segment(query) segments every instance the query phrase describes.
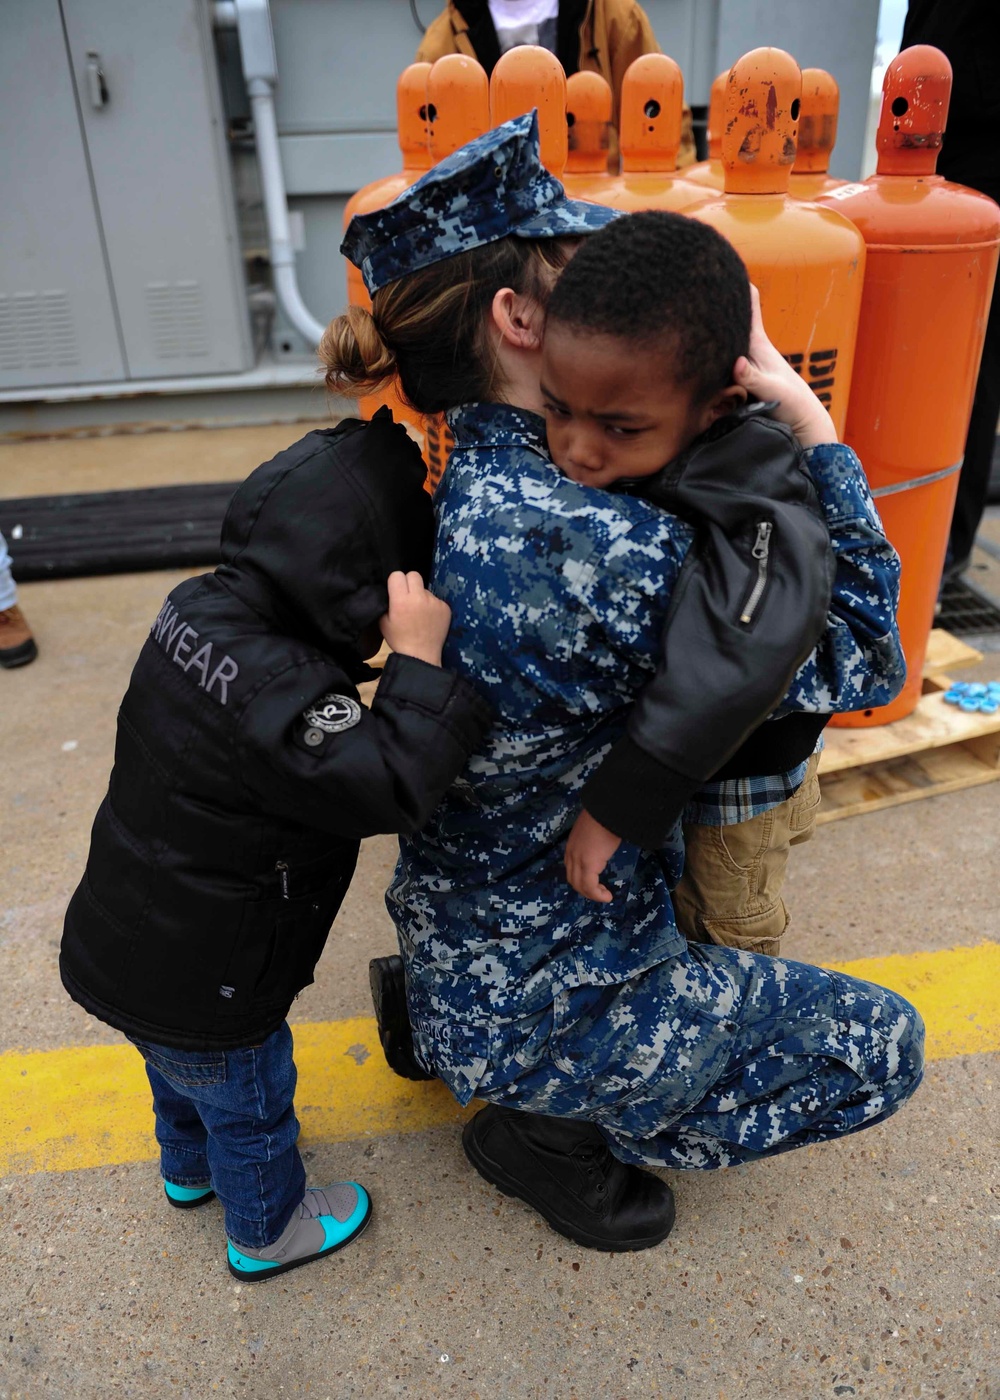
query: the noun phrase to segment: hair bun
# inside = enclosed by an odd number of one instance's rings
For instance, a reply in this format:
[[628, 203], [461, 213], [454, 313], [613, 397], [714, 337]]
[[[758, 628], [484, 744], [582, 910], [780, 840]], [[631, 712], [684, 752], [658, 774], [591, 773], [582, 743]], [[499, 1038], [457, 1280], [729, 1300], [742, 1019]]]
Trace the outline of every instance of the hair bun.
[[395, 353], [382, 340], [370, 312], [359, 306], [349, 306], [345, 312], [331, 320], [318, 346], [319, 358], [325, 369], [325, 382], [329, 391], [351, 397], [358, 397], [384, 387], [394, 378], [397, 368]]

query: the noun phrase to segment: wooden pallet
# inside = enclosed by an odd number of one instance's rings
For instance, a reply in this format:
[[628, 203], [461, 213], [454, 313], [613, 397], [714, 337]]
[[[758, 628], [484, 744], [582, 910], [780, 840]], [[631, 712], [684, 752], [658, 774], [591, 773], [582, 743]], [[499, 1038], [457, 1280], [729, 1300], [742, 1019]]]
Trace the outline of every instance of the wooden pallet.
[[983, 654], [939, 628], [931, 632], [924, 672], [922, 696], [913, 714], [885, 726], [863, 729], [827, 728], [819, 770], [822, 800], [818, 823], [824, 823], [1000, 779], [1000, 715], [969, 714], [944, 702], [943, 693], [952, 682], [947, 671], [978, 663]]

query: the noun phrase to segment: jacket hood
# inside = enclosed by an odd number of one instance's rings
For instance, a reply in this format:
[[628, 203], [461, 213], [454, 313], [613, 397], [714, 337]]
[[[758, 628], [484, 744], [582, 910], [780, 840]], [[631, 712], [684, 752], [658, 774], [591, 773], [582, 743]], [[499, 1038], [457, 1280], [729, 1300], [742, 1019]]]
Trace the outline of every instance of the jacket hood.
[[419, 449], [385, 407], [368, 424], [352, 418], [333, 428], [314, 431], [254, 471], [234, 494], [222, 526], [219, 582], [286, 634], [333, 652], [358, 657], [358, 636], [387, 610], [387, 575], [394, 570], [418, 570], [428, 580], [433, 550], [433, 510], [424, 485], [426, 471]]

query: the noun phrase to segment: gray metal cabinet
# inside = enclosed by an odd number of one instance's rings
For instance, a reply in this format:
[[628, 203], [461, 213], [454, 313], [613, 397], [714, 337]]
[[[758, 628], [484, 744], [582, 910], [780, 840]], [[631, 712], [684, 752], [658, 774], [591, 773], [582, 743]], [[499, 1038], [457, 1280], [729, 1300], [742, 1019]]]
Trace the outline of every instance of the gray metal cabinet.
[[67, 53], [58, 0], [6, 0], [0, 8], [0, 242], [0, 385], [9, 388], [120, 379], [126, 370]]
[[6, 0], [0, 7], [0, 113], [6, 197], [0, 209], [0, 387], [241, 372], [253, 365], [246, 301], [210, 30], [210, 7], [202, 0]]
[[[197, 0], [159, 0], [154, 4], [136, 4], [134, 0], [62, 0], [69, 48], [108, 252], [129, 372], [132, 378], [237, 371], [250, 365], [249, 340], [228, 164], [224, 147], [209, 29], [210, 8]], [[94, 82], [95, 65], [108, 95], [105, 102]]]

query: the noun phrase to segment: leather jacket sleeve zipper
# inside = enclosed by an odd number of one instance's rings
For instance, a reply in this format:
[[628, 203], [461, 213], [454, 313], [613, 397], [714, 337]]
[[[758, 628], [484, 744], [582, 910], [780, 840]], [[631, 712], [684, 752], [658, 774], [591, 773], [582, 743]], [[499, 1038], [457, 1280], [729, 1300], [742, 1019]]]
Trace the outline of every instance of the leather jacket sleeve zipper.
[[770, 540], [773, 527], [770, 522], [762, 521], [757, 524], [757, 534], [751, 553], [753, 558], [757, 561], [757, 576], [740, 617], [740, 622], [748, 625], [751, 621], [767, 584]]
[[275, 865], [275, 869], [279, 876], [281, 889], [281, 896], [283, 900], [290, 900], [290, 886], [289, 867], [287, 862], [278, 860]]

